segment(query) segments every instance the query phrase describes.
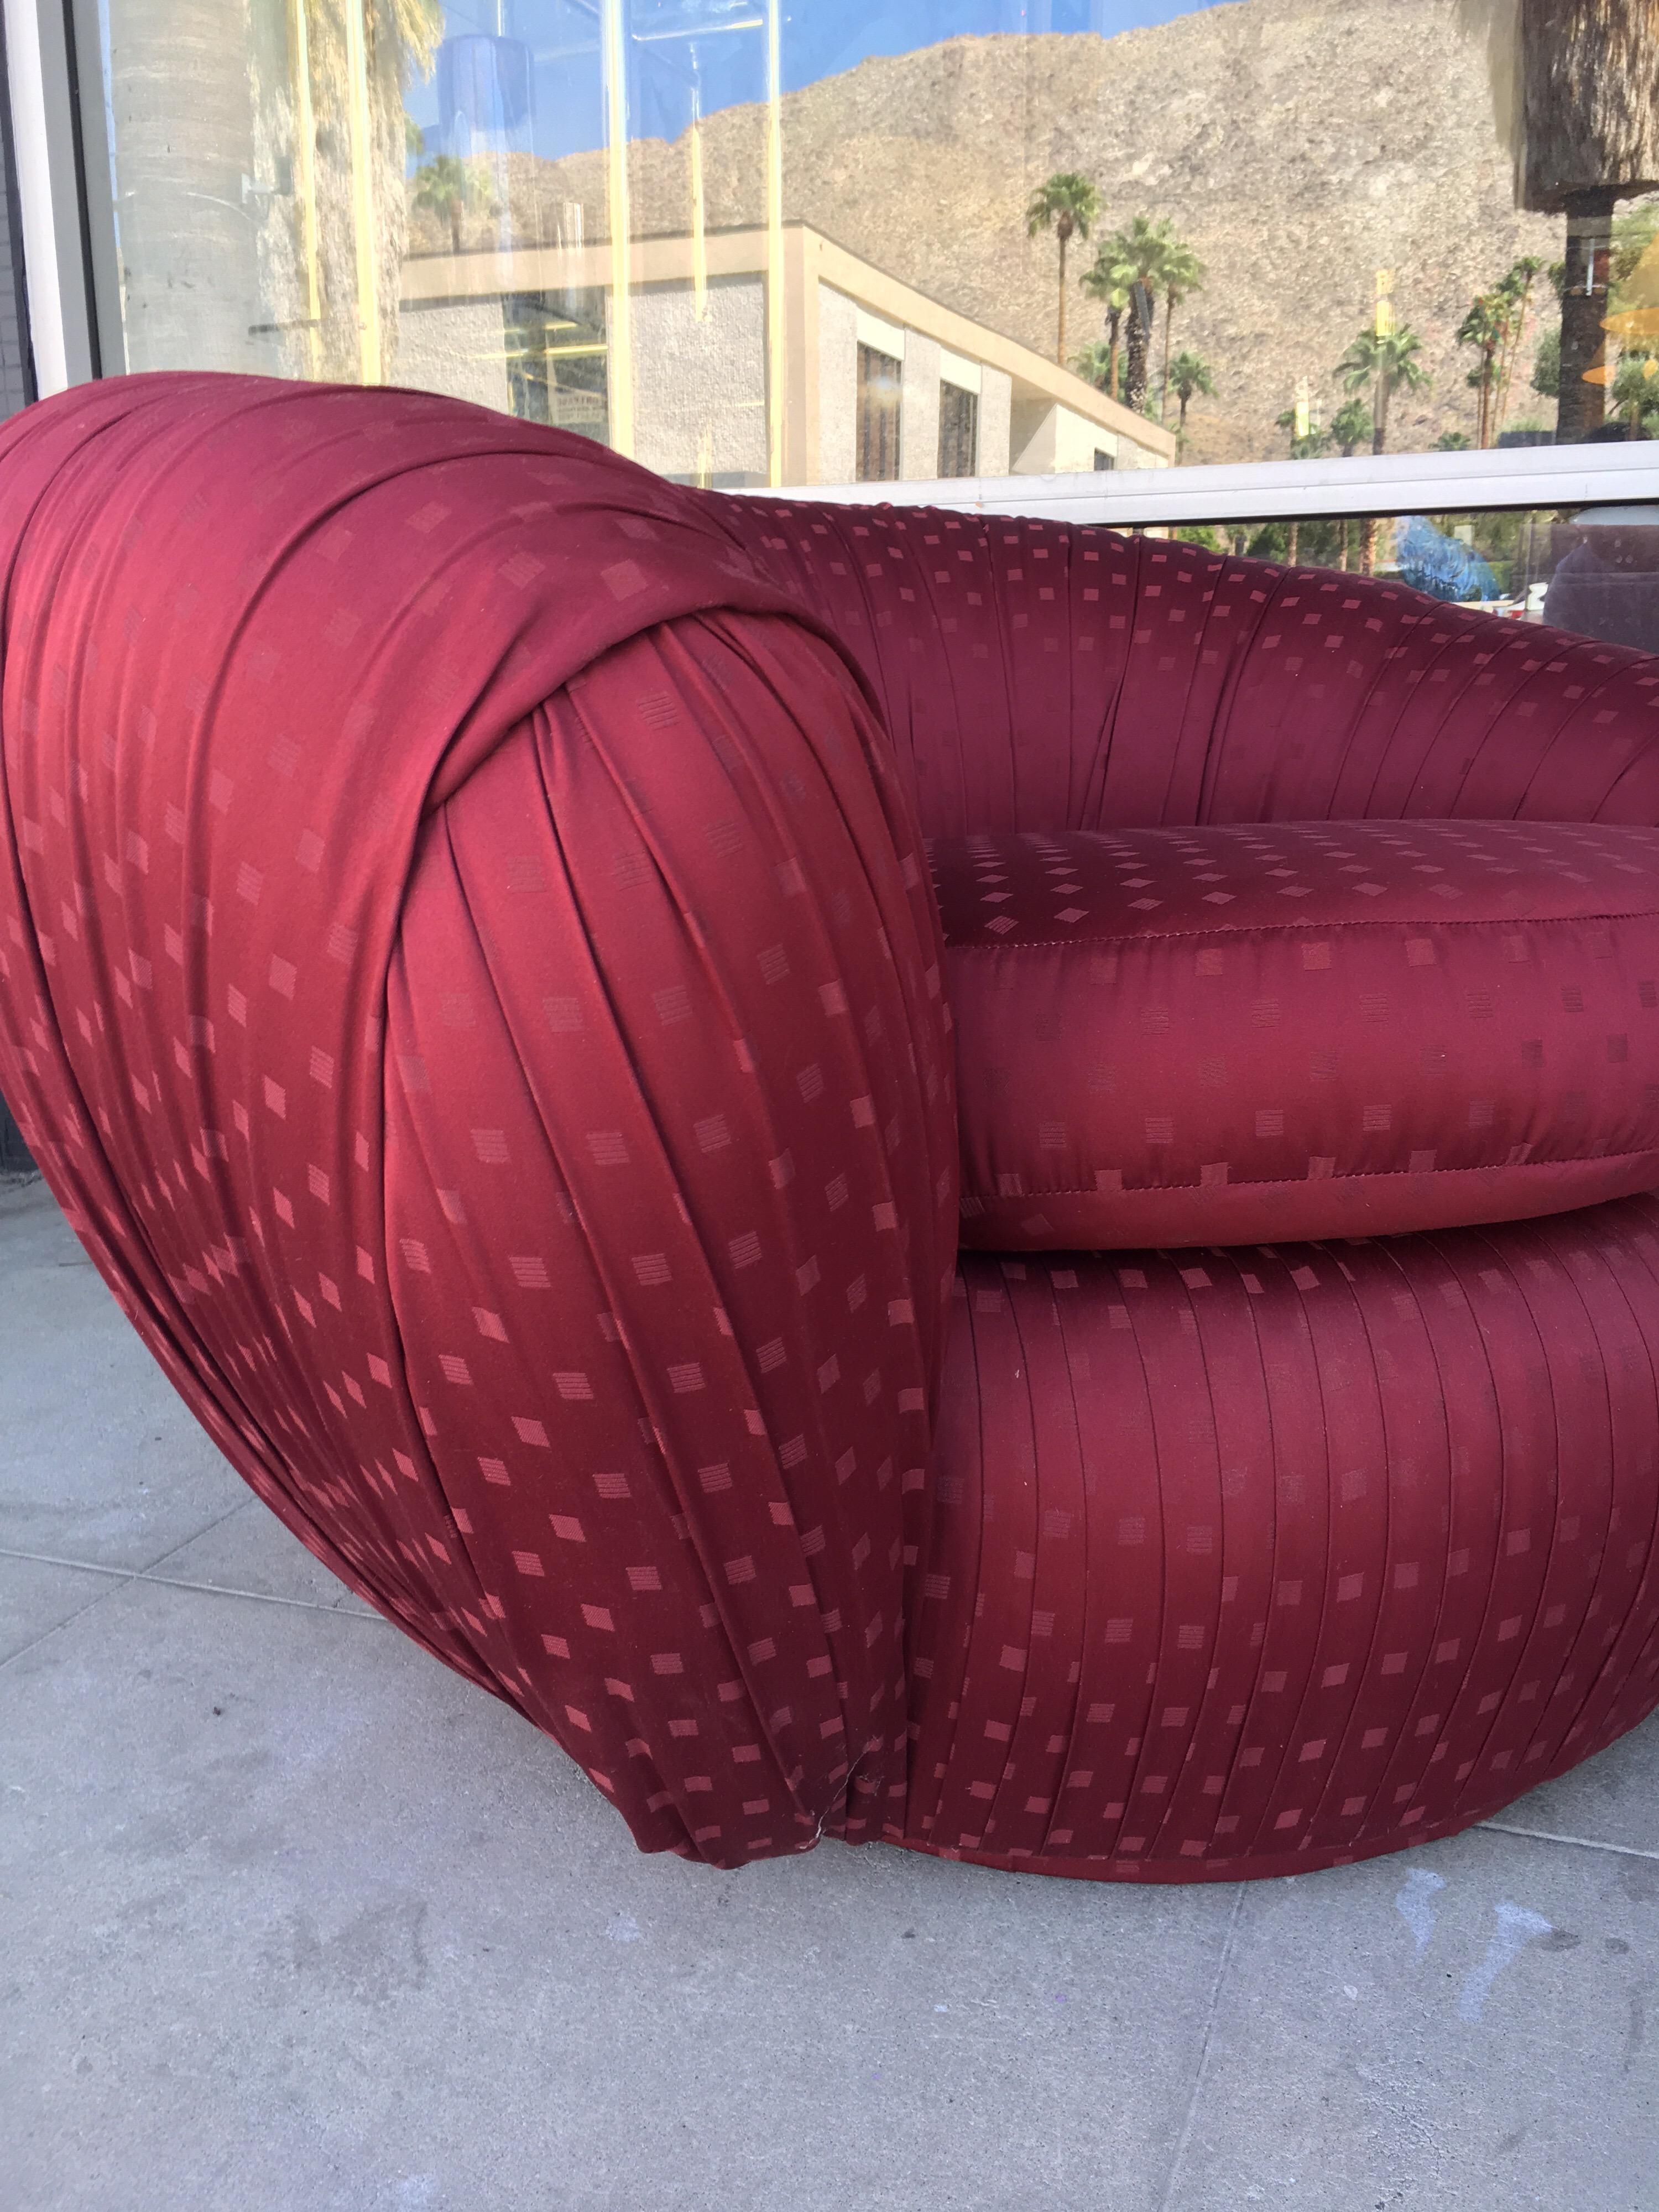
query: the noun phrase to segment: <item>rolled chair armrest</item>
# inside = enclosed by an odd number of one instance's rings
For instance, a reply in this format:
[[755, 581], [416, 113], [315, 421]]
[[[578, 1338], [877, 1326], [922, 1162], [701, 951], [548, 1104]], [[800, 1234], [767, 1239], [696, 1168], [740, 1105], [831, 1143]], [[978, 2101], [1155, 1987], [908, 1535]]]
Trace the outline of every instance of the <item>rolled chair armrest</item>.
[[925, 867], [866, 692], [805, 617], [731, 563], [683, 495], [579, 441], [415, 395], [150, 377], [46, 409], [0, 444], [5, 483], [0, 1080], [77, 1231], [163, 1366], [239, 1471], [308, 1545], [410, 1634], [557, 1738], [621, 1809], [641, 1844], [728, 1864], [872, 1827], [904, 1781], [904, 1571], [930, 1444], [956, 1224], [956, 1138], [938, 929]]

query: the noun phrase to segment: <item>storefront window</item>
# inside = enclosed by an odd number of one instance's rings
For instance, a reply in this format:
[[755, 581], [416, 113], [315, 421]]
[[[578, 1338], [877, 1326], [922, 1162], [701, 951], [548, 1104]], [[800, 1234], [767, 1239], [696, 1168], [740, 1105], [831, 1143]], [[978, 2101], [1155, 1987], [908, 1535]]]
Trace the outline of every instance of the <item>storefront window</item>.
[[1265, 523], [1183, 526], [1157, 532], [1213, 551], [1341, 573], [1368, 574], [1397, 580], [1441, 601], [1474, 606], [1518, 621], [1544, 623], [1602, 641], [1659, 653], [1659, 505], [1606, 505], [1579, 510], [1486, 511], [1471, 514], [1283, 520]]
[[1578, 0], [76, 0], [85, 83], [103, 65], [106, 184], [92, 224], [131, 368], [191, 366], [422, 386], [584, 433], [680, 480], [732, 487], [1080, 471], [1653, 434], [1659, 423], [1659, 67], [1648, 9]]

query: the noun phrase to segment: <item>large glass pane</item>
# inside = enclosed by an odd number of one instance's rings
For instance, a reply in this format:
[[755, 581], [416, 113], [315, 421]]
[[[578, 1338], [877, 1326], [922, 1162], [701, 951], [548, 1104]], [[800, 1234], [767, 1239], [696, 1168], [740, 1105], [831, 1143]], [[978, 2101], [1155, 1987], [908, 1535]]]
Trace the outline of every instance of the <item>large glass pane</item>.
[[1442, 601], [1474, 606], [1522, 622], [1542, 623], [1593, 639], [1659, 653], [1659, 505], [1604, 505], [1581, 510], [1506, 510], [1447, 514], [1282, 520], [1266, 523], [1189, 525], [1145, 534], [1172, 537], [1215, 552], [1267, 559], [1307, 569], [1371, 573], [1395, 579]]
[[426, 386], [584, 433], [678, 479], [733, 486], [1081, 471], [1651, 434], [1659, 422], [1659, 65], [1650, 0], [78, 0], [86, 80], [102, 59], [112, 237], [127, 362], [135, 368], [192, 365]]
[[[33, 396], [27, 315], [24, 297], [21, 213], [12, 143], [8, 76], [3, 29], [0, 27], [0, 420], [15, 411]], [[0, 1102], [0, 1170], [6, 1159], [8, 1117]]]

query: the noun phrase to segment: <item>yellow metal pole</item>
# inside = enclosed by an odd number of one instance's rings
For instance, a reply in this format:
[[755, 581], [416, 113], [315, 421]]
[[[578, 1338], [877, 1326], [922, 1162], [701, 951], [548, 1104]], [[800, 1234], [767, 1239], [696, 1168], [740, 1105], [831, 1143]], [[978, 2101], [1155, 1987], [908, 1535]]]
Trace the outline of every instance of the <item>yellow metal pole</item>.
[[315, 380], [320, 368], [321, 304], [314, 165], [315, 127], [310, 77], [307, 0], [291, 0], [291, 22], [295, 184], [300, 220], [300, 248], [304, 291], [308, 374]]
[[603, 0], [602, 57], [605, 100], [608, 215], [611, 235], [611, 286], [607, 393], [611, 447], [629, 458], [635, 452], [635, 407], [629, 240], [630, 222], [628, 163], [626, 58], [623, 0]]
[[703, 321], [708, 313], [708, 276], [706, 229], [706, 210], [699, 94], [694, 87], [689, 152], [691, 215], [692, 283], [695, 319]]
[[781, 100], [781, 0], [766, 0], [768, 115], [766, 196], [768, 246], [767, 302], [767, 377], [769, 480], [773, 488], [782, 485], [783, 471], [787, 332], [783, 240], [782, 140]]
[[349, 125], [360, 342], [360, 380], [367, 386], [381, 382], [382, 363], [379, 296], [379, 258], [373, 178], [373, 126], [368, 72], [368, 41], [364, 0], [346, 0], [345, 13], [349, 94]]

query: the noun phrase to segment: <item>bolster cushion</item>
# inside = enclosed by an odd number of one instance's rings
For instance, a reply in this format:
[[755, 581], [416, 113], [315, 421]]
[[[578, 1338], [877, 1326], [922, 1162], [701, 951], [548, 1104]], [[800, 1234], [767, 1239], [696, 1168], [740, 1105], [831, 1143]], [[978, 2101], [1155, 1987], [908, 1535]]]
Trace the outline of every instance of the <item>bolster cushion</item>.
[[964, 1243], [992, 1250], [1187, 1245], [1387, 1234], [1539, 1215], [1659, 1185], [1659, 832], [1644, 828], [1519, 823], [1412, 822], [1245, 825], [937, 841], [932, 848], [958, 1045]]

